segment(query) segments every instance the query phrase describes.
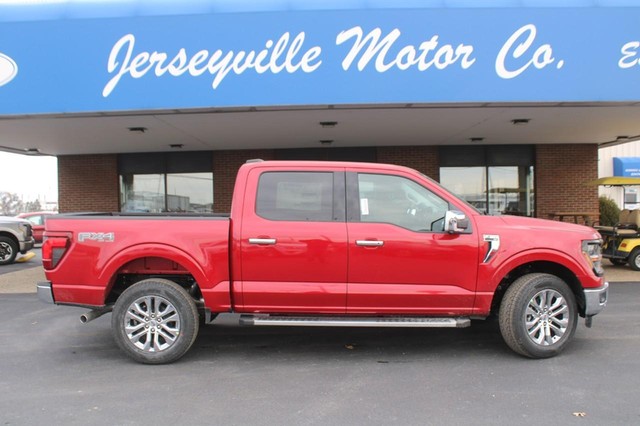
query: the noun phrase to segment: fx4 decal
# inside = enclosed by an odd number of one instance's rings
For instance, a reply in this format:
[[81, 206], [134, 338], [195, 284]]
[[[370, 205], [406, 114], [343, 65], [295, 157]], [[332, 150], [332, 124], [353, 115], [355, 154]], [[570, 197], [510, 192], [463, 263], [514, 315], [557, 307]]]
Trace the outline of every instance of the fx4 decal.
[[94, 232], [80, 232], [78, 235], [78, 242], [90, 241], [101, 242], [115, 242], [115, 233], [111, 232], [112, 233]]

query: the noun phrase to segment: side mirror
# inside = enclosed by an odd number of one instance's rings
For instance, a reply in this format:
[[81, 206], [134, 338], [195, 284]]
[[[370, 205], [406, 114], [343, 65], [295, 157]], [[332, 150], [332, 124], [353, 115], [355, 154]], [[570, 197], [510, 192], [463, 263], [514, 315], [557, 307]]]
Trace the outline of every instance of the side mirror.
[[446, 212], [445, 217], [444, 230], [451, 234], [455, 234], [464, 233], [469, 227], [469, 220], [464, 213], [458, 211], [454, 211], [450, 210]]

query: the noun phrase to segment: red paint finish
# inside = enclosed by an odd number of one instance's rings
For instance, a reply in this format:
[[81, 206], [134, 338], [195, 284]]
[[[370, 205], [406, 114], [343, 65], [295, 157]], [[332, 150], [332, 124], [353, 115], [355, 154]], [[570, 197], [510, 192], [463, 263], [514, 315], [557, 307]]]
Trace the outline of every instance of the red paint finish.
[[[470, 312], [474, 301], [478, 260], [478, 238], [476, 234], [458, 235], [414, 232], [391, 224], [349, 223], [349, 270], [348, 313], [423, 313], [458, 314]], [[382, 240], [385, 245], [378, 247], [363, 247], [355, 245], [357, 240]]]
[[[56, 215], [47, 220], [45, 237], [51, 237], [51, 244], [43, 249], [46, 271], [57, 303], [99, 306], [104, 304], [119, 274], [191, 276], [201, 290], [206, 307], [215, 312], [305, 313], [314, 314], [484, 316], [488, 315], [496, 288], [512, 272], [523, 265], [554, 265], [573, 275], [584, 289], [601, 286], [604, 278], [596, 276], [581, 249], [581, 241], [599, 238], [594, 229], [563, 223], [507, 216], [497, 217], [483, 216], [419, 173], [402, 167], [374, 164], [315, 162], [264, 162], [242, 165], [237, 177], [230, 218], [192, 217]], [[450, 234], [436, 228], [418, 229], [375, 220], [368, 210], [374, 206], [375, 192], [353, 177], [362, 174], [396, 176], [443, 199], [445, 209], [463, 212], [469, 221], [468, 233]], [[274, 183], [270, 194], [258, 192], [264, 173], [301, 173], [298, 179]], [[500, 236], [500, 248], [488, 261], [484, 261], [489, 246], [485, 236]], [[66, 250], [58, 264], [54, 265], [51, 258], [55, 248]], [[309, 173], [323, 174], [323, 178], [308, 185]], [[414, 211], [403, 207], [412, 216], [417, 216]]]
[[[236, 306], [239, 312], [302, 312], [345, 313], [346, 307], [346, 289], [348, 260], [347, 253], [347, 227], [344, 221], [322, 222], [265, 219], [257, 213], [256, 193], [261, 172], [258, 168], [250, 173], [242, 213], [241, 232], [239, 236], [239, 249], [241, 266], [237, 278], [241, 283], [244, 304]], [[250, 239], [273, 240], [273, 244], [251, 244]], [[320, 173], [334, 171], [330, 168], [315, 167], [312, 171]], [[268, 172], [287, 171], [281, 168], [269, 168]]]

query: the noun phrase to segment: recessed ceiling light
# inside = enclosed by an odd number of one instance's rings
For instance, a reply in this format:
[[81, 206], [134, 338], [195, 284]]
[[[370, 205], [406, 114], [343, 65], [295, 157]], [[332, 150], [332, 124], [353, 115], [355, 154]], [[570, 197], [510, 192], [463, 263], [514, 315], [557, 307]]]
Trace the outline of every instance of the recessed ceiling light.
[[40, 151], [39, 148], [28, 148], [24, 150], [26, 155], [40, 155]]
[[335, 127], [338, 123], [335, 121], [323, 121], [318, 123], [324, 128], [331, 128]]

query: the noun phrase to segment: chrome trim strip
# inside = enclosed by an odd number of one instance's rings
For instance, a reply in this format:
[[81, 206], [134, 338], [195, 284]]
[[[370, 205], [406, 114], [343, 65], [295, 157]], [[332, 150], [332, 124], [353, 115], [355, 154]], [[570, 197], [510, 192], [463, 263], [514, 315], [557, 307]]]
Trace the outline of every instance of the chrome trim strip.
[[427, 317], [406, 318], [400, 317], [361, 318], [357, 317], [336, 317], [332, 318], [322, 317], [301, 317], [273, 316], [262, 316], [242, 315], [240, 319], [240, 325], [263, 326], [308, 326], [331, 327], [414, 327], [461, 328], [470, 326], [470, 319], [466, 317], [460, 317], [456, 318], [446, 317], [441, 318]]
[[263, 245], [275, 245], [277, 241], [276, 239], [266, 238], [249, 238], [249, 240], [248, 240], [250, 244]]
[[[585, 317], [590, 317], [595, 315], [602, 311], [606, 305], [608, 300], [608, 293], [609, 283], [605, 282], [603, 286], [598, 288], [590, 289], [584, 289], [585, 303]], [[604, 302], [600, 303], [601, 296], [604, 292]]]
[[369, 247], [379, 247], [384, 245], [384, 241], [380, 241], [378, 240], [374, 241], [368, 240], [356, 240], [356, 245], [360, 246]]
[[488, 263], [492, 256], [497, 252], [500, 247], [500, 235], [490, 235], [484, 234], [483, 239], [484, 241], [489, 243], [487, 251], [482, 263]]
[[41, 282], [37, 283], [37, 295], [41, 302], [54, 304], [54, 303], [53, 290], [52, 292], [51, 282], [47, 281], [45, 282]]

